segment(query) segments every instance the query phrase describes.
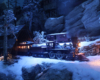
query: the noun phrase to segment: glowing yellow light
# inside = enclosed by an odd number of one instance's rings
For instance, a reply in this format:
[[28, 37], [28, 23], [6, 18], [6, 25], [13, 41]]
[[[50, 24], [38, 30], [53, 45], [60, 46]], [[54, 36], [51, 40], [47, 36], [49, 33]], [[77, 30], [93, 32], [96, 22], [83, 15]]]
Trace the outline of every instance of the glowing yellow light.
[[81, 47], [81, 43], [78, 43], [78, 47]]
[[28, 50], [30, 47], [31, 46], [28, 46]]
[[22, 50], [24, 48], [22, 45]]
[[23, 43], [19, 43], [22, 44], [26, 44], [26, 42], [21, 42]]
[[22, 47], [25, 48], [25, 47], [26, 46]]
[[20, 48], [20, 47], [21, 46], [17, 47]]

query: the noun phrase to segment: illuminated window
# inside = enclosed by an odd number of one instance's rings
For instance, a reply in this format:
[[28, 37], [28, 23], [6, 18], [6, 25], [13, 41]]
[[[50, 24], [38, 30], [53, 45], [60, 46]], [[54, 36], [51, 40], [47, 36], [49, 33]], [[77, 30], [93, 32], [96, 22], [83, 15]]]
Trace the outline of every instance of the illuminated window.
[[28, 46], [28, 50], [30, 47], [31, 46]]

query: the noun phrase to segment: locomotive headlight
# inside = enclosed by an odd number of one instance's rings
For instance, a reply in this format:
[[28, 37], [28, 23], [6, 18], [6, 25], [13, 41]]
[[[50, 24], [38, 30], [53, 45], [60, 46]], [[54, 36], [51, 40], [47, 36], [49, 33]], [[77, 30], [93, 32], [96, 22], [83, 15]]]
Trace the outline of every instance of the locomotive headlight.
[[78, 46], [79, 47], [81, 47], [81, 43], [79, 41]]

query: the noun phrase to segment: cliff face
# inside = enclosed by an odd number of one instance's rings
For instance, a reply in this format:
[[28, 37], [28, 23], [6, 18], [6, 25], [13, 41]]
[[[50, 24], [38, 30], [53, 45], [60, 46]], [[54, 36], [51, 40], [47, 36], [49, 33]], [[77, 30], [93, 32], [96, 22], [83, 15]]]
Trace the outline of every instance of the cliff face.
[[[78, 28], [79, 26], [79, 30], [81, 25], [84, 30], [84, 26], [81, 21], [82, 20], [78, 20], [81, 19], [84, 9], [83, 10], [82, 6], [78, 6], [81, 4], [86, 0], [80, 0], [82, 1], [78, 0], [57, 0], [56, 5], [57, 3], [57, 8], [56, 11], [57, 9], [57, 14], [60, 16], [64, 16], [64, 22], [63, 23], [58, 21], [58, 23], [61, 23], [63, 25], [57, 26], [56, 22], [55, 24], [55, 21], [52, 20], [52, 18], [48, 18], [47, 21], [46, 21], [44, 26], [47, 31], [49, 30], [49, 33], [56, 33], [57, 32], [58, 33], [63, 31], [67, 31], [72, 30], [70, 31], [76, 30], [71, 27], [77, 26], [75, 27], [76, 29], [78, 24], [79, 25]], [[50, 22], [53, 22], [54, 26], [52, 28], [52, 23], [50, 26]], [[50, 19], [53, 21], [48, 21], [48, 19]], [[56, 19], [59, 18], [58, 16]], [[75, 26], [74, 24], [75, 22]], [[64, 27], [65, 25], [65, 29]], [[56, 21], [57, 23], [57, 20]]]
[[84, 25], [83, 24], [81, 20], [83, 15], [84, 10], [80, 4], [79, 6], [73, 9], [65, 18], [65, 30], [63, 30], [69, 32], [70, 36], [77, 36], [80, 32], [81, 31], [85, 31]]
[[99, 15], [100, 7], [100, 0], [89, 0], [84, 3], [82, 5], [85, 10], [84, 10], [82, 19], [81, 19], [83, 24], [84, 24], [85, 29], [91, 34], [89, 35], [95, 35], [100, 34], [99, 31], [100, 33], [100, 24], [98, 18], [99, 20], [99, 17], [100, 13]]
[[[59, 29], [59, 31], [57, 31], [56, 28], [54, 28], [52, 29], [51, 28], [51, 24], [49, 28], [47, 25], [48, 29], [51, 29], [51, 30], [50, 30], [49, 34], [50, 32], [52, 33], [65, 31], [64, 32], [68, 31], [66, 32], [68, 32], [70, 36], [83, 36], [81, 37], [89, 35], [90, 36], [95, 36], [100, 35], [100, 25], [99, 21], [100, 13], [100, 1], [98, 0], [88, 0], [83, 2], [83, 0], [81, 2], [78, 0], [68, 1], [70, 0], [61, 0], [63, 1], [59, 1], [59, 3], [56, 3], [60, 6], [56, 9], [58, 9], [58, 14], [62, 16], [64, 16], [64, 21], [63, 25], [66, 27], [61, 26], [63, 27], [61, 28], [62, 27], [57, 27], [57, 25], [54, 26], [58, 28], [57, 29]], [[47, 24], [47, 20], [45, 24], [45, 28]], [[72, 2], [77, 2], [75, 3]], [[70, 12], [69, 10], [70, 8]], [[62, 30], [60, 29], [64, 29]], [[72, 7], [73, 6], [75, 7]]]
[[98, 0], [89, 0], [85, 2], [74, 8], [65, 18], [65, 27], [64, 31], [68, 31], [71, 36], [82, 36], [87, 35], [87, 34], [91, 36], [100, 35], [99, 30], [100, 32], [100, 24], [98, 18], [99, 20], [99, 17], [100, 13], [99, 15], [100, 8], [99, 10], [100, 6], [100, 1]]

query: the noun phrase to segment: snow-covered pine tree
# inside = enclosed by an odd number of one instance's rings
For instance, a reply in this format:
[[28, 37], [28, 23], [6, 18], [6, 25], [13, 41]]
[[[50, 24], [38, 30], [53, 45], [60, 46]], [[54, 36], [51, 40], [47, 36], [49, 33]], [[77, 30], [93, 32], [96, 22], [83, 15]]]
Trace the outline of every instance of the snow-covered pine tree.
[[40, 44], [44, 43], [48, 41], [49, 40], [45, 39], [44, 31], [41, 32], [41, 33], [38, 31], [34, 31], [33, 34], [35, 37], [33, 39], [34, 43], [39, 44]]
[[17, 20], [16, 19], [14, 15], [12, 10], [6, 9], [8, 10], [4, 10], [4, 27], [3, 25], [4, 29], [4, 61], [7, 62], [7, 29], [10, 24], [13, 20]]

